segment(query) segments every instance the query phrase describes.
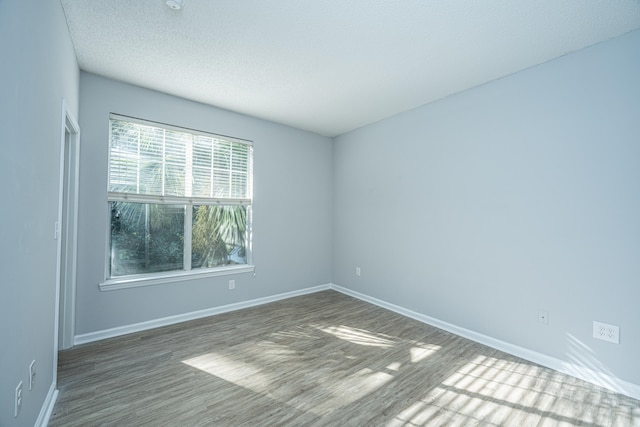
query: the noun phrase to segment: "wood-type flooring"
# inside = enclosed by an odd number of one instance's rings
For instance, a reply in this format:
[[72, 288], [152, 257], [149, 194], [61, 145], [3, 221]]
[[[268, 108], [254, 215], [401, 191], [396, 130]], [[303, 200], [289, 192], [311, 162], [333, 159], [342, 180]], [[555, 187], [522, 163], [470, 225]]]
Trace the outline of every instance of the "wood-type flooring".
[[60, 392], [49, 426], [460, 426], [640, 426], [640, 402], [405, 317], [334, 291], [326, 291], [84, 345], [59, 353], [58, 387]]

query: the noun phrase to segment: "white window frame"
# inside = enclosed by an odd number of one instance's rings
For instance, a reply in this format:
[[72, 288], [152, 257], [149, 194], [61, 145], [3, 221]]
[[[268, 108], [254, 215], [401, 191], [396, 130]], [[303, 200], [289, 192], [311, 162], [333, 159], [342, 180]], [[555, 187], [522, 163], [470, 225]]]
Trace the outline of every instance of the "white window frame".
[[[228, 275], [254, 272], [252, 249], [252, 208], [253, 200], [252, 193], [253, 145], [252, 141], [192, 129], [178, 126], [111, 113], [109, 119], [119, 120], [176, 131], [220, 139], [249, 146], [249, 199], [212, 199], [193, 197], [149, 196], [151, 195], [117, 193], [107, 192], [105, 211], [108, 211], [109, 203], [115, 201], [146, 203], [172, 204], [185, 206], [184, 260], [184, 270], [136, 274], [109, 278], [110, 264], [110, 248], [111, 230], [110, 217], [107, 218], [105, 233], [105, 252], [104, 281], [98, 285], [101, 291], [106, 291], [161, 284]], [[245, 252], [246, 250], [246, 264], [228, 265], [210, 268], [191, 269], [191, 254], [192, 206], [197, 205], [216, 205], [216, 204], [228, 206], [233, 205], [241, 205], [247, 207]], [[109, 146], [111, 143], [111, 130], [109, 130]]]

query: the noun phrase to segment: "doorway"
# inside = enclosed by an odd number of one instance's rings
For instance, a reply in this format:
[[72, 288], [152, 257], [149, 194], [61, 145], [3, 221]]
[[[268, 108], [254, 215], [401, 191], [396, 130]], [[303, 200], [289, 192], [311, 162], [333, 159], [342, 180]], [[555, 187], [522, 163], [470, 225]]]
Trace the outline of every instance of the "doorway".
[[55, 225], [55, 236], [58, 241], [57, 258], [58, 266], [57, 271], [56, 326], [55, 351], [71, 348], [74, 344], [75, 326], [76, 263], [77, 255], [78, 185], [79, 167], [80, 131], [76, 121], [70, 114], [63, 100], [62, 117], [62, 127], [60, 161], [59, 196], [58, 219]]

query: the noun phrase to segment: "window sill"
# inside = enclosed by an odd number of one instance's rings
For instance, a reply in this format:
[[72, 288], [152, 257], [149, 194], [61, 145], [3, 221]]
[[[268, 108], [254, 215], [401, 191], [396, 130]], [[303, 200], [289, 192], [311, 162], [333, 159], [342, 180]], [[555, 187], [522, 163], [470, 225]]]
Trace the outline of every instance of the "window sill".
[[254, 265], [240, 265], [228, 266], [212, 269], [200, 271], [158, 273], [109, 279], [99, 284], [100, 291], [108, 291], [163, 284], [219, 276], [254, 272]]

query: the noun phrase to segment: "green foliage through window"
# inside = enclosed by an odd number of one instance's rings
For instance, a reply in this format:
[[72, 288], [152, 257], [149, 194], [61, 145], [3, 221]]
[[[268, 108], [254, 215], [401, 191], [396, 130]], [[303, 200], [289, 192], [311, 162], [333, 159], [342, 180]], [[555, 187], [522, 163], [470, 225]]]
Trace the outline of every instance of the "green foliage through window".
[[193, 207], [192, 268], [210, 268], [223, 265], [240, 264], [246, 264], [245, 236], [246, 232], [246, 206], [216, 206], [202, 205]]

